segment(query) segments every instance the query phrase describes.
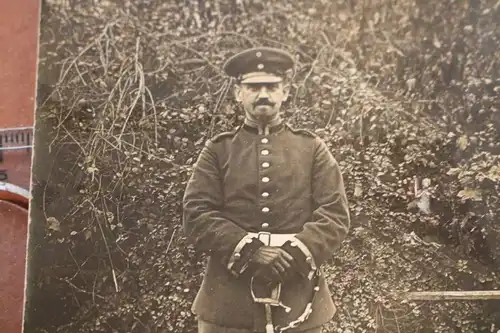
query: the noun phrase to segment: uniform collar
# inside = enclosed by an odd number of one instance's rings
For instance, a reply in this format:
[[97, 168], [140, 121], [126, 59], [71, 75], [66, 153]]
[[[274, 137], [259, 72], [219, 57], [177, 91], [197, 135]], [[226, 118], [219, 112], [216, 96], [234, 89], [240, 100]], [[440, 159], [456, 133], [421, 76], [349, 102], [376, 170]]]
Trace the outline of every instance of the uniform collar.
[[263, 127], [258, 124], [255, 122], [247, 118], [245, 118], [243, 126], [246, 130], [252, 133], [262, 135], [267, 135], [273, 133], [275, 133], [282, 129], [284, 125], [284, 123], [281, 117], [279, 117], [267, 124]]

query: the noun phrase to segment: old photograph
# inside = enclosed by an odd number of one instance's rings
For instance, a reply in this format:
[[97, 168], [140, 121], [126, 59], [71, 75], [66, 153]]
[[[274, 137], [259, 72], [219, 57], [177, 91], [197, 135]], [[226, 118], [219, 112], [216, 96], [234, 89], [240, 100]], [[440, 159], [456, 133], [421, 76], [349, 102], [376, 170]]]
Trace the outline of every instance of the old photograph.
[[500, 6], [497, 1], [327, 0], [140, 0], [48, 0], [41, 3], [36, 117], [24, 332], [215, 333], [500, 332], [500, 226], [500, 52]]

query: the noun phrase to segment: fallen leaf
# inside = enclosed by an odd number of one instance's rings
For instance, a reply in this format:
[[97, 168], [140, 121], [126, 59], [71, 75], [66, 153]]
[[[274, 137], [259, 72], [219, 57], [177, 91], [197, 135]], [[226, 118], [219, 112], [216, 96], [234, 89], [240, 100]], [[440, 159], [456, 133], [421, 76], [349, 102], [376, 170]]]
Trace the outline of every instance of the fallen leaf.
[[499, 181], [500, 179], [500, 166], [496, 165], [494, 166], [492, 166], [488, 172], [488, 174], [487, 176], [490, 180], [495, 181]]
[[56, 231], [60, 231], [60, 222], [54, 217], [49, 217], [48, 219], [47, 217], [48, 229]]
[[447, 173], [447, 175], [451, 175], [450, 176], [454, 175], [458, 175], [460, 172], [460, 168], [450, 168]]
[[468, 146], [468, 140], [467, 136], [463, 135], [457, 140], [457, 144], [458, 146], [461, 150], [465, 150]]
[[355, 186], [354, 193], [354, 197], [361, 197], [363, 193], [363, 192], [361, 184], [357, 183]]
[[86, 230], [84, 233], [85, 240], [87, 240], [91, 237], [92, 233], [90, 230]]
[[476, 201], [481, 201], [482, 199], [482, 193], [479, 189], [475, 189], [467, 188], [462, 190], [456, 195], [459, 197], [464, 200], [470, 199]]
[[434, 46], [439, 49], [440, 47], [441, 49], [441, 43], [438, 38], [436, 34], [434, 34], [433, 43]]

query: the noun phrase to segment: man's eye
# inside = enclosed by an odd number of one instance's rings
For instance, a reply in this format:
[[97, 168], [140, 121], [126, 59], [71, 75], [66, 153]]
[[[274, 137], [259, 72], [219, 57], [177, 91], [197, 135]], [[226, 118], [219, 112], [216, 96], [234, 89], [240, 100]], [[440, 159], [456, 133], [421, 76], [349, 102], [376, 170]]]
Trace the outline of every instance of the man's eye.
[[259, 91], [264, 87], [269, 91], [275, 91], [278, 87], [278, 85], [274, 84], [265, 85], [265, 86], [255, 84], [257, 85], [250, 85], [249, 88], [250, 90], [255, 92], [258, 91]]

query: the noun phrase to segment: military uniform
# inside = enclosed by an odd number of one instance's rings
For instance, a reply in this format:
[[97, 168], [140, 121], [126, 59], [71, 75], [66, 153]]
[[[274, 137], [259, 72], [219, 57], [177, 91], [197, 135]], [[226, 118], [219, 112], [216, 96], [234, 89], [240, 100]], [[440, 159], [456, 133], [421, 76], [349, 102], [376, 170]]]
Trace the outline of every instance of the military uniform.
[[263, 131], [248, 120], [234, 131], [221, 134], [209, 140], [201, 152], [185, 191], [183, 202], [183, 221], [186, 234], [197, 250], [207, 252], [209, 258], [203, 282], [194, 302], [192, 309], [200, 321], [200, 327], [216, 326], [238, 329], [245, 329], [249, 332], [265, 332], [266, 316], [263, 305], [255, 302], [256, 294], [262, 289], [254, 283], [249, 263], [252, 256], [259, 247], [264, 245], [279, 246], [291, 254], [299, 266], [300, 272], [282, 284], [279, 296], [280, 305], [272, 307], [272, 320], [275, 331], [300, 332], [319, 327], [331, 319], [336, 311], [328, 287], [322, 274], [321, 265], [333, 255], [347, 235], [350, 225], [349, 211], [342, 176], [337, 162], [321, 139], [311, 132], [293, 128], [278, 119]]

